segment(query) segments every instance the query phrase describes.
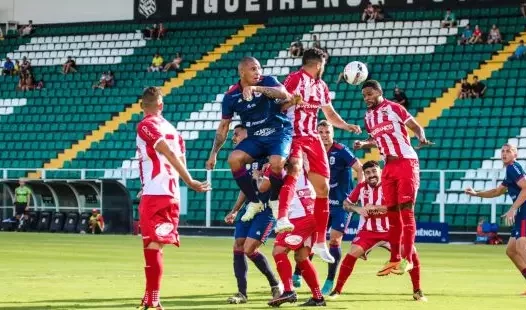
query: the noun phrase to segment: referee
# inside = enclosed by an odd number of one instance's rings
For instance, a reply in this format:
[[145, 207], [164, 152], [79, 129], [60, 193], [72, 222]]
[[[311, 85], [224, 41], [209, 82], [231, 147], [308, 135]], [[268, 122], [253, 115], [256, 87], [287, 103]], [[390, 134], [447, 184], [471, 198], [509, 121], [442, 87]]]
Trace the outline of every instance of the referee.
[[[31, 195], [31, 189], [25, 185], [25, 181], [21, 178], [19, 181], [19, 186], [15, 190], [15, 216], [17, 220], [20, 220], [21, 216], [24, 215], [24, 219], [27, 219], [27, 212], [29, 207]], [[19, 223], [22, 225], [22, 222]]]

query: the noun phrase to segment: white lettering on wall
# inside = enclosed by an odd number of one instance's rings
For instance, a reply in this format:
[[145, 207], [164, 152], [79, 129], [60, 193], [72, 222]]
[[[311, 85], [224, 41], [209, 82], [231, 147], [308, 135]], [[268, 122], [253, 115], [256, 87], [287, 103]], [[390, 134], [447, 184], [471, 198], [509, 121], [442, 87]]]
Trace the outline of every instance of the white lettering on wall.
[[258, 0], [246, 0], [246, 11], [248, 12], [257, 11], [255, 12], [260, 11], [260, 6], [258, 2]]
[[324, 0], [324, 6], [325, 8], [332, 7], [339, 7], [339, 0]]
[[204, 12], [207, 14], [214, 13], [218, 13], [218, 4], [217, 0], [205, 0]]
[[267, 11], [272, 11], [273, 7], [273, 0], [267, 0]]
[[177, 15], [177, 12], [178, 8], [182, 8], [184, 4], [183, 0], [172, 0], [172, 4], [171, 13], [173, 15]]
[[353, 7], [355, 7], [360, 6], [361, 2], [361, 0], [346, 0], [348, 6]]
[[192, 14], [195, 15], [196, 15], [198, 11], [196, 10], [198, 10], [197, 7], [197, 0], [192, 0]]
[[295, 8], [294, 5], [294, 0], [280, 0], [280, 10], [290, 10]]
[[316, 8], [316, 0], [302, 0], [302, 8], [312, 9]]
[[230, 13], [236, 12], [239, 8], [239, 0], [225, 0], [225, 10]]

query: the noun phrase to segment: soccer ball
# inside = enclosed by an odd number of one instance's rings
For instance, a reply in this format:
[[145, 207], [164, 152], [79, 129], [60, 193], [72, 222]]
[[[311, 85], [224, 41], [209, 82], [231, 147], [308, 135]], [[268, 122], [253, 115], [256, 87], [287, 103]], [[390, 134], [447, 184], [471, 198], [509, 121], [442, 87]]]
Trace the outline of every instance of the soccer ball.
[[364, 63], [356, 61], [353, 61], [346, 65], [343, 72], [343, 76], [346, 82], [352, 85], [358, 85], [362, 83], [367, 79], [368, 75], [368, 71], [367, 67]]

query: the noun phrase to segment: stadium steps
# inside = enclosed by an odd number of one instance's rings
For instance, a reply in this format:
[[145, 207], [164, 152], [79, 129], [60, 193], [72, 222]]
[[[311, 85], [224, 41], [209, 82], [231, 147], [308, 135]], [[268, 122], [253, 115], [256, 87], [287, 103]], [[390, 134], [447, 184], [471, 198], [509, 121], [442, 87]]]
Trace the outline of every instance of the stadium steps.
[[[106, 122], [97, 129], [93, 131], [84, 138], [61, 153], [55, 158], [44, 164], [44, 168], [49, 169], [58, 169], [63, 168], [65, 162], [70, 161], [76, 157], [79, 152], [85, 151], [91, 147], [92, 143], [98, 142], [104, 139], [105, 135], [113, 133], [118, 129], [120, 124], [124, 124], [128, 122], [132, 119], [133, 115], [141, 112], [140, 100], [127, 108], [116, 116]], [[210, 64], [218, 60], [224, 55], [232, 51], [234, 47], [241, 44], [248, 38], [256, 34], [259, 29], [264, 28], [264, 25], [258, 24], [244, 25], [242, 29], [232, 36], [209, 53], [202, 58], [206, 60], [198, 61], [176, 77], [169, 80], [160, 88], [166, 94], [170, 93], [172, 89], [182, 86], [186, 81], [190, 80], [196, 76], [198, 71], [202, 71], [208, 68]], [[32, 179], [41, 178], [40, 172], [33, 172], [28, 174], [28, 178]]]
[[[522, 40], [526, 40], [526, 32], [521, 32], [501, 50], [499, 51], [488, 60], [481, 64], [479, 68], [475, 69], [472, 73], [468, 74], [467, 78], [469, 82], [473, 82], [473, 76], [478, 76], [479, 80], [482, 81], [487, 80], [495, 72], [502, 69], [510, 54], [514, 52], [518, 44]], [[424, 128], [428, 126], [432, 120], [439, 118], [442, 114], [444, 110], [450, 109], [454, 104], [461, 86], [461, 82], [459, 80], [454, 87], [449, 88], [444, 93], [421, 112], [415, 116], [416, 121]], [[366, 153], [362, 161], [363, 162], [380, 159], [380, 154], [377, 148], [373, 148], [370, 152]], [[409, 135], [413, 136], [412, 131]]]

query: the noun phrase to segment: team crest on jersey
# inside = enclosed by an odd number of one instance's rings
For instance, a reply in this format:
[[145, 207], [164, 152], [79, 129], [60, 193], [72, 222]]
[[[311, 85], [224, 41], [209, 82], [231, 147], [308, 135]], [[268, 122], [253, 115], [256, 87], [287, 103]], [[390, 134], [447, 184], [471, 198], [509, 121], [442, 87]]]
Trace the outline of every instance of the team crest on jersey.
[[146, 18], [148, 18], [154, 14], [156, 13], [157, 9], [156, 0], [140, 0], [138, 7], [138, 12]]
[[253, 93], [254, 97], [259, 98], [262, 94], [263, 93], [255, 92]]
[[174, 229], [174, 225], [171, 223], [163, 223], [156, 227], [155, 232], [157, 236], [161, 237], [165, 237], [169, 235], [173, 230]]
[[297, 235], [289, 235], [284, 239], [286, 243], [292, 246], [296, 246], [300, 244], [303, 240], [303, 238], [301, 236]]
[[334, 165], [335, 163], [335, 157], [334, 156], [330, 156], [329, 159], [329, 161], [330, 165]]

